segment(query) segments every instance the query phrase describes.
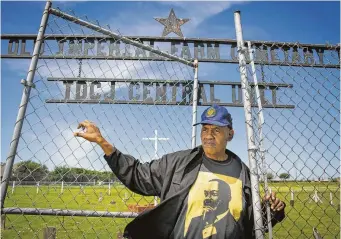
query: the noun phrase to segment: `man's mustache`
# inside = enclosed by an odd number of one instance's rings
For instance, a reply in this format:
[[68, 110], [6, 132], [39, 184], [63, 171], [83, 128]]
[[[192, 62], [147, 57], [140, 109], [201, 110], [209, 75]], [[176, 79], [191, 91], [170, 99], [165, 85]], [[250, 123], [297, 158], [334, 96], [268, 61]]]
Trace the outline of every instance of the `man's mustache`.
[[214, 207], [216, 203], [214, 203], [216, 202], [211, 199], [205, 199], [204, 202], [204, 207]]
[[205, 146], [206, 145], [215, 146], [216, 144], [216, 142], [214, 141], [205, 141], [203, 142]]

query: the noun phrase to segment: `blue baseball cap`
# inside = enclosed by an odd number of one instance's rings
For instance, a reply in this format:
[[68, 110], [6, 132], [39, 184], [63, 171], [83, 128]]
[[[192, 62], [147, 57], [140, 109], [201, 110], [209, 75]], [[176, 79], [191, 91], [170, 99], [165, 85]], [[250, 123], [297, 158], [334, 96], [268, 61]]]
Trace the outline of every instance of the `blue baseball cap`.
[[204, 111], [201, 116], [201, 122], [194, 124], [193, 126], [200, 124], [207, 124], [221, 126], [228, 126], [232, 128], [232, 118], [230, 114], [225, 107], [214, 104], [214, 105], [211, 106]]

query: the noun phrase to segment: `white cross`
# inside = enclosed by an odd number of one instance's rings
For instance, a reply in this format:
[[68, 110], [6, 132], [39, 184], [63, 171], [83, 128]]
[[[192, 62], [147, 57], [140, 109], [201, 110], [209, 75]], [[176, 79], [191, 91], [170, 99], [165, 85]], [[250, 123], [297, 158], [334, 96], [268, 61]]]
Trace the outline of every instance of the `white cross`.
[[143, 140], [153, 140], [155, 141], [154, 146], [154, 159], [158, 159], [159, 158], [157, 153], [158, 149], [158, 140], [169, 140], [169, 138], [158, 138], [157, 130], [155, 130], [155, 137], [151, 138], [143, 138]]

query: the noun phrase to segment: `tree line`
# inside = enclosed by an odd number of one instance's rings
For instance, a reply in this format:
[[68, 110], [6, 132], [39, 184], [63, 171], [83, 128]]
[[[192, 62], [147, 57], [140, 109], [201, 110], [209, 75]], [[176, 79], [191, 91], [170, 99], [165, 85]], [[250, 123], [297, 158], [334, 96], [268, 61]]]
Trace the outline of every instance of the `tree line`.
[[[31, 160], [27, 160], [29, 161], [24, 161], [14, 164], [10, 181], [50, 181], [79, 182], [91, 182], [95, 181], [112, 182], [118, 181], [117, 177], [116, 177], [112, 171], [104, 171], [90, 170], [82, 168], [63, 166], [56, 166], [51, 172], [46, 165], [35, 162]], [[291, 174], [283, 172], [278, 175], [279, 178], [283, 180], [287, 180], [291, 178]], [[275, 175], [271, 173], [267, 173], [266, 177], [270, 181], [274, 179]], [[339, 178], [332, 178], [331, 181], [339, 181]], [[5, 165], [0, 165], [3, 167]]]
[[[279, 178], [285, 180], [290, 178], [292, 176], [288, 173], [281, 173], [280, 175], [279, 173]], [[267, 173], [267, 179], [270, 180], [274, 179], [274, 175], [271, 173]]]
[[31, 160], [27, 161], [23, 161], [15, 164], [14, 163], [11, 177], [11, 181], [54, 181], [77, 182], [91, 182], [95, 181], [112, 182], [117, 181], [117, 177], [110, 171], [104, 171], [90, 170], [82, 168], [63, 166], [56, 166], [51, 172], [46, 165], [35, 162]]

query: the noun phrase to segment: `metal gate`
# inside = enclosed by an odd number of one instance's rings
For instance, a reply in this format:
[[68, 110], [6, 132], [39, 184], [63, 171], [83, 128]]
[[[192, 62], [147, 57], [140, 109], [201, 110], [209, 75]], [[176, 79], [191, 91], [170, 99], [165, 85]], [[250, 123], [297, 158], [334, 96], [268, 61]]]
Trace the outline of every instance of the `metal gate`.
[[[145, 197], [135, 194], [123, 186], [104, 162], [102, 150], [95, 145], [73, 136], [79, 122], [88, 119], [95, 122], [100, 128], [103, 135], [118, 148], [145, 162], [171, 152], [196, 146], [200, 143], [194, 125], [199, 107], [215, 103], [231, 107], [244, 107], [244, 113], [249, 165], [251, 172], [255, 228], [256, 238], [311, 238], [319, 233], [324, 239], [340, 237], [339, 167], [340, 153], [339, 115], [340, 111], [340, 46], [292, 43], [243, 41], [240, 13], [235, 11], [236, 41], [231, 41], [231, 59], [222, 62], [239, 64], [240, 82], [198, 81], [198, 62], [187, 57], [179, 57], [146, 44], [137, 39], [131, 39], [74, 13], [52, 8], [51, 3], [47, 2], [34, 48], [27, 78], [22, 81], [24, 89], [8, 157], [1, 183], [1, 200], [3, 235], [9, 238], [35, 237], [40, 238], [42, 234], [68, 238], [83, 237], [119, 238], [124, 226], [142, 211], [154, 207], [160, 200], [154, 197]], [[274, 227], [270, 223], [271, 217], [269, 205], [262, 205], [261, 198], [272, 190], [286, 203], [286, 219]], [[214, 85], [226, 85], [231, 88], [232, 103], [224, 103], [214, 97]], [[215, 39], [212, 44], [206, 62], [215, 62], [219, 40]], [[204, 84], [210, 88], [210, 100], [206, 96]], [[181, 56], [187, 56], [185, 46]], [[197, 42], [197, 56], [201, 50]], [[69, 47], [65, 49], [65, 41]]]

